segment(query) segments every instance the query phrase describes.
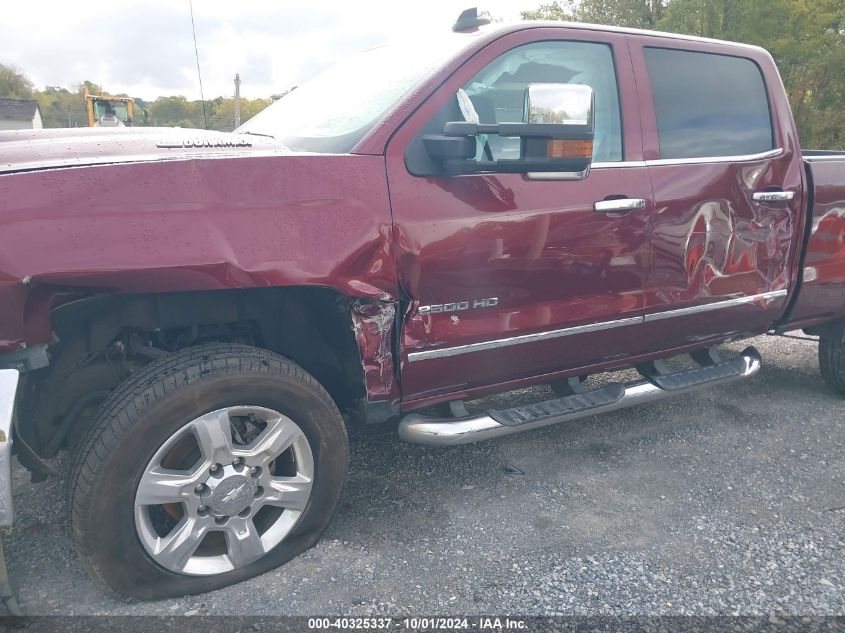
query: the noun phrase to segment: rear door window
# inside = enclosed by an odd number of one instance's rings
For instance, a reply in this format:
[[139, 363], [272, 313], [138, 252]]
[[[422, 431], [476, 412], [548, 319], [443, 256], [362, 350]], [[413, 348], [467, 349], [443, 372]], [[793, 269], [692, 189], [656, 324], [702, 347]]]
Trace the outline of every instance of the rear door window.
[[752, 61], [745, 58], [716, 54], [647, 47], [644, 52], [653, 94], [660, 148], [661, 159], [674, 159], [741, 156], [762, 153], [774, 149], [772, 121], [766, 87], [759, 67]]

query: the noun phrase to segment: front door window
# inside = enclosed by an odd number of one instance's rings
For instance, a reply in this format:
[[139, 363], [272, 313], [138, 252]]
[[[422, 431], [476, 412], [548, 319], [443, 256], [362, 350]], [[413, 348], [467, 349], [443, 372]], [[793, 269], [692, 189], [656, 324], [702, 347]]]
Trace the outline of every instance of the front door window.
[[[594, 162], [621, 161], [623, 152], [619, 99], [613, 57], [609, 46], [599, 43], [568, 41], [545, 41], [532, 43], [515, 48], [499, 57], [474, 76], [462, 89], [471, 102], [480, 123], [522, 122], [524, 118], [524, 98], [527, 85], [537, 83], [568, 83], [589, 85], [595, 92], [595, 123]], [[520, 139], [512, 137], [487, 137], [482, 140], [493, 159], [519, 158]]]

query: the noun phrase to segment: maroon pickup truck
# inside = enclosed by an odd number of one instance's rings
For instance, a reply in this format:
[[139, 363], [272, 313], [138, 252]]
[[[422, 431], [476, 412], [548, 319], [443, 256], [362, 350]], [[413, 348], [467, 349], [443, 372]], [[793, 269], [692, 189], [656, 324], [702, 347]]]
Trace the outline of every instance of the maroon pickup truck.
[[[560, 23], [485, 26], [469, 12], [443, 37], [370, 50], [305, 83], [231, 134], [181, 129], [71, 129], [0, 132], [0, 519], [12, 523], [11, 447], [36, 478], [52, 473], [48, 460], [64, 447], [73, 453], [67, 491], [71, 530], [81, 557], [95, 578], [120, 595], [146, 599], [212, 590], [270, 570], [315, 544], [332, 515], [347, 471], [347, 425], [392, 422], [406, 441], [449, 446], [509, 434], [749, 377], [759, 370], [762, 359], [752, 346], [735, 358], [721, 358], [713, 346], [764, 333], [802, 329], [820, 337], [820, 371], [833, 388], [845, 394], [845, 153], [802, 152], [781, 79], [769, 53], [757, 47], [667, 34]], [[556, 399], [502, 410], [483, 410], [465, 403], [486, 394], [548, 382]], [[642, 379], [590, 388], [587, 375], [634, 366]], [[683, 370], [669, 358], [688, 354]]]

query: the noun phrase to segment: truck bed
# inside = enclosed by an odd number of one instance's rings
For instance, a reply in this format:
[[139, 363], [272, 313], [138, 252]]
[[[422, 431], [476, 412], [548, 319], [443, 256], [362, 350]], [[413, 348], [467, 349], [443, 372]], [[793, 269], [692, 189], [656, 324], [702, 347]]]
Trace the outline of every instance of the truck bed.
[[803, 155], [807, 177], [809, 219], [805, 250], [800, 271], [798, 296], [789, 317], [790, 329], [807, 326], [837, 318], [845, 318], [845, 152], [825, 151], [804, 151]]

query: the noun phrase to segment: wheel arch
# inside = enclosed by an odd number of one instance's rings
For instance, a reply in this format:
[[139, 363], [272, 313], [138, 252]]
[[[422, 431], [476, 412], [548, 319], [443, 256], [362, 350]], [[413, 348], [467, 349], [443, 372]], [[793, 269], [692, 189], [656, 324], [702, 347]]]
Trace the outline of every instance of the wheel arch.
[[289, 286], [281, 287], [159, 293], [98, 295], [68, 302], [52, 310], [49, 318], [55, 341], [48, 347], [51, 363], [46, 367], [31, 373], [27, 411], [20, 418], [32, 422], [17, 430], [37, 455], [51, 457], [63, 443], [55, 440], [63, 434], [71, 440], [83, 430], [73, 431], [82, 422], [66, 420], [88, 395], [108, 392], [121, 382], [116, 364], [123, 363], [127, 372], [144, 362], [207, 341], [239, 342], [270, 350], [292, 359], [321, 383], [347, 417], [354, 420], [367, 419], [371, 401], [386, 399], [397, 390], [392, 361], [393, 323], [394, 307], [390, 302], [349, 297], [327, 286]]

